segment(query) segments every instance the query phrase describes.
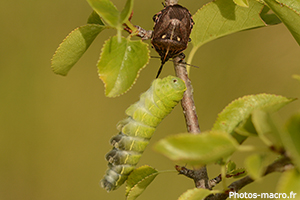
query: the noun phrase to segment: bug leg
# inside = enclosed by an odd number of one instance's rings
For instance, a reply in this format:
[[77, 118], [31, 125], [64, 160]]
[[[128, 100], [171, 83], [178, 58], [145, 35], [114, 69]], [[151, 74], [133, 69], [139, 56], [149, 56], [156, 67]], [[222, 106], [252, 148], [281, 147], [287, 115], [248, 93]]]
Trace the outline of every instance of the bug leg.
[[157, 73], [156, 79], [157, 78], [158, 78], [162, 70], [163, 66], [163, 64], [161, 64], [161, 65]]

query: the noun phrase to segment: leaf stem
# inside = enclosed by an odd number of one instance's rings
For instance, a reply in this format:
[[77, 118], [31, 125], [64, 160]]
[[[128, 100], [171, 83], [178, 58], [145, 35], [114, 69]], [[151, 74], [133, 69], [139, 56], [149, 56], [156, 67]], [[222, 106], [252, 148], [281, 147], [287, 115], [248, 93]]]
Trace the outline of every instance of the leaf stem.
[[226, 178], [226, 167], [227, 166], [223, 165], [221, 167], [221, 174], [222, 182], [223, 190], [226, 190], [227, 189]]
[[[192, 63], [193, 58], [195, 54], [198, 49], [198, 47], [195, 47], [193, 46], [192, 50], [191, 50], [187, 59], [187, 63], [190, 64]], [[189, 76], [190, 69], [189, 65], [188, 67], [187, 65], [187, 72]]]
[[132, 31], [130, 35], [131, 37], [137, 35], [138, 35], [137, 29], [128, 19], [125, 23], [128, 28]]
[[117, 35], [118, 43], [121, 43], [121, 39], [122, 35], [121, 31], [122, 31], [119, 27], [117, 30]]

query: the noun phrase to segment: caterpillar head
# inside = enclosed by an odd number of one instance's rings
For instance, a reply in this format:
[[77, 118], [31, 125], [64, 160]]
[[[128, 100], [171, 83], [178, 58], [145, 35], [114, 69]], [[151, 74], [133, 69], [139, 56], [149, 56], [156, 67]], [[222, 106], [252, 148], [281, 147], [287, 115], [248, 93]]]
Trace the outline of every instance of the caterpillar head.
[[163, 79], [157, 79], [157, 82], [154, 82], [154, 92], [157, 97], [165, 104], [172, 108], [181, 100], [183, 96], [183, 92], [186, 90], [186, 86], [184, 81], [181, 79], [177, 77], [173, 76], [169, 76]]

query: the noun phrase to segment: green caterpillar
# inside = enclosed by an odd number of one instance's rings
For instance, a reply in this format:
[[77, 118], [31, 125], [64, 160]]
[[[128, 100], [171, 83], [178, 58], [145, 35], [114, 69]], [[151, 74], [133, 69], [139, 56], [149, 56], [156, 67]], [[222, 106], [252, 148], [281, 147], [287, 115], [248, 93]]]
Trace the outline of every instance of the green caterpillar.
[[106, 154], [106, 159], [108, 162], [108, 169], [104, 177], [100, 182], [100, 185], [109, 192], [115, 190], [125, 182], [129, 174], [133, 171], [155, 130], [159, 123], [167, 116], [183, 97], [183, 94], [186, 89], [184, 81], [179, 78], [173, 76], [169, 76], [162, 79], [156, 79], [153, 81], [151, 86], [145, 93], [141, 94], [139, 101], [131, 105], [126, 111], [128, 117], [118, 123], [117, 128], [120, 131], [119, 134], [111, 138], [110, 142], [113, 147], [111, 151]]

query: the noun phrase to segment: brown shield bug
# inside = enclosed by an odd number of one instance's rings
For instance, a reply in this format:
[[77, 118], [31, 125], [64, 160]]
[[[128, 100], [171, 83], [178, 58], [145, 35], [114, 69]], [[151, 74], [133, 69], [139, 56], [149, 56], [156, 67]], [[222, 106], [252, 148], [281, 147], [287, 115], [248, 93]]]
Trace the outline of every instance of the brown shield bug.
[[156, 79], [161, 72], [163, 66], [165, 62], [174, 57], [182, 53], [182, 51], [186, 49], [189, 41], [189, 37], [194, 24], [192, 17], [188, 9], [177, 4], [167, 6], [157, 14], [153, 16], [154, 25], [154, 29], [151, 42], [155, 49], [159, 54], [161, 58], [161, 65], [157, 74]]

